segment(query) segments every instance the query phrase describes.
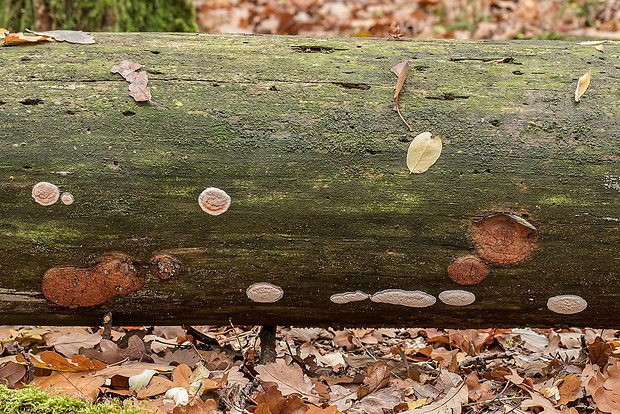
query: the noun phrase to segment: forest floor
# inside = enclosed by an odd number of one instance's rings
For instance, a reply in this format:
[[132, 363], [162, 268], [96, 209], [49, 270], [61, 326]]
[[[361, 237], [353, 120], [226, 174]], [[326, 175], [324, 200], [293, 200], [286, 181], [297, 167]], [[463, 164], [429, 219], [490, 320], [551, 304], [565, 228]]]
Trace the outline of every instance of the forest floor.
[[[156, 327], [120, 327], [105, 331], [101, 328], [7, 326], [0, 328], [2, 351], [0, 375], [9, 387], [31, 393], [31, 384], [53, 395], [62, 395], [98, 403], [106, 402], [121, 409], [100, 412], [206, 413], [303, 414], [384, 414], [404, 412], [408, 414], [507, 413], [561, 413], [620, 413], [620, 331], [585, 329], [480, 329], [476, 330], [400, 329], [357, 329], [281, 328], [277, 330], [276, 361], [260, 365], [260, 327], [237, 327], [231, 326]], [[6, 399], [0, 398], [0, 412], [34, 412], [25, 399], [7, 408]]]
[[[197, 10], [199, 27], [202, 31], [221, 33], [248, 33], [329, 36], [385, 37], [402, 35], [411, 38], [501, 39], [524, 38], [556, 39], [561, 38], [597, 38], [613, 40], [620, 40], [620, 0], [380, 0], [289, 0], [192, 0]], [[401, 32], [395, 33], [394, 27], [399, 27]]]

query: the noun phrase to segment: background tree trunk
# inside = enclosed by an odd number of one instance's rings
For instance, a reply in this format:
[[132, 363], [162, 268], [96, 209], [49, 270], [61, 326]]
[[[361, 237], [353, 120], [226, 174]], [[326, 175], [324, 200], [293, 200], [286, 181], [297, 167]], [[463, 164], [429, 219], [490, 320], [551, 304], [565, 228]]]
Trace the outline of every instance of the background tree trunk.
[[0, 26], [13, 32], [22, 31], [26, 29], [43, 31], [60, 29], [94, 31], [149, 31], [172, 32], [194, 32], [198, 30], [194, 6], [185, 0], [27, 0], [0, 0]]
[[[592, 47], [563, 42], [472, 42], [162, 34], [96, 34], [96, 45], [53, 43], [0, 49], [0, 247], [0, 323], [97, 324], [108, 310], [118, 324], [234, 323], [238, 324], [470, 326], [560, 325], [620, 327], [620, 161], [619, 74], [617, 53], [602, 54]], [[451, 281], [446, 269], [456, 257], [476, 254], [472, 240], [480, 229], [480, 219], [491, 213], [511, 213], [532, 223], [536, 232], [503, 215], [495, 221], [522, 231], [537, 248], [529, 259], [509, 267], [492, 266], [484, 282], [463, 287]], [[359, 289], [370, 294], [386, 289], [420, 290], [436, 297], [444, 290], [464, 289], [475, 294], [476, 302], [463, 308], [438, 302], [429, 308], [416, 308], [365, 301], [346, 304], [331, 303], [330, 295]], [[47, 275], [59, 303], [81, 293], [81, 300], [104, 301], [110, 293], [98, 276], [120, 293], [140, 287], [142, 272], [158, 253], [173, 256], [180, 266], [167, 268], [174, 277], [163, 281], [147, 272], [145, 286], [96, 306], [72, 308], [53, 304], [40, 293], [45, 272], [63, 266], [87, 267], [110, 252], [121, 253], [89, 270], [56, 269]], [[437, 162], [424, 174], [409, 174], [405, 161], [409, 141], [425, 130], [443, 139], [443, 151]], [[133, 102], [124, 79], [109, 70], [126, 58], [142, 64], [148, 73], [153, 100], [169, 108]], [[37, 182], [50, 182], [73, 194], [76, 202], [45, 207], [34, 202], [30, 192]], [[207, 215], [198, 204], [199, 194], [207, 187], [221, 188], [233, 198], [229, 210], [218, 216]], [[409, 132], [392, 109], [395, 78], [389, 68], [406, 59], [412, 64], [398, 104], [415, 131]], [[574, 315], [559, 315], [546, 308], [550, 296], [576, 294], [587, 300], [587, 309]], [[256, 282], [270, 282], [284, 289], [284, 297], [276, 303], [255, 303], [246, 298], [245, 289]], [[573, 102], [577, 78], [591, 69], [593, 82], [580, 103]], [[484, 63], [507, 57], [506, 63]]]

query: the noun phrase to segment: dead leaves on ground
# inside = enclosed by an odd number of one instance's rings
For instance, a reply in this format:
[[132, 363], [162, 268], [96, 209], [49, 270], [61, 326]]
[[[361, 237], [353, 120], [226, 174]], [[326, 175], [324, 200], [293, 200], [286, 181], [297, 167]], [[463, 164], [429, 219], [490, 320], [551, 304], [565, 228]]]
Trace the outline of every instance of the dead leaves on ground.
[[[257, 366], [249, 359], [258, 329], [209, 328], [198, 336], [209, 342], [225, 344], [227, 348], [209, 351], [199, 350], [200, 342], [189, 343], [183, 330], [131, 328], [128, 332], [113, 331], [114, 341], [101, 339], [99, 344], [92, 344], [101, 336], [87, 328], [27, 328], [0, 328], [0, 338], [9, 351], [19, 344], [27, 344], [33, 351], [3, 358], [0, 364], [0, 376], [11, 387], [21, 387], [34, 374], [31, 384], [50, 392], [95, 401], [104, 396], [122, 398], [135, 407], [159, 413], [182, 414], [228, 412], [238, 411], [265, 414], [385, 414], [385, 411], [412, 414], [454, 414], [463, 411], [478, 413], [498, 410], [572, 414], [596, 406], [601, 413], [615, 413], [620, 402], [620, 363], [620, 332], [584, 330], [559, 331], [523, 329], [442, 330], [432, 329], [354, 329], [339, 331], [316, 329], [281, 329], [276, 362]], [[50, 344], [68, 356], [48, 350], [36, 352]], [[194, 353], [195, 359], [173, 356], [181, 352]], [[79, 337], [84, 339], [84, 347], [78, 347]], [[160, 340], [163, 346], [152, 346]]]

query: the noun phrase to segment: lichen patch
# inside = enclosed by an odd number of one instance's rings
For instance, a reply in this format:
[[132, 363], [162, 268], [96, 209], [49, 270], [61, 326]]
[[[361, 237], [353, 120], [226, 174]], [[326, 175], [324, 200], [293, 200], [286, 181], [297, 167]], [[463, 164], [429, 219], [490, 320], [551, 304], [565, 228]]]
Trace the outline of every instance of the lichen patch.
[[371, 302], [384, 303], [419, 308], [431, 306], [436, 303], [436, 298], [428, 293], [421, 291], [407, 291], [399, 289], [388, 289], [377, 292], [370, 297]]
[[448, 305], [455, 306], [466, 306], [472, 304], [476, 299], [474, 294], [468, 291], [460, 290], [447, 290], [441, 292], [438, 296], [440, 300], [444, 303]]
[[489, 270], [485, 263], [479, 257], [471, 255], [466, 256], [462, 256], [455, 259], [448, 267], [447, 271], [451, 279], [458, 284], [467, 286], [477, 284], [483, 281], [489, 273]]
[[358, 290], [354, 292], [347, 292], [335, 294], [330, 297], [330, 299], [333, 303], [340, 304], [346, 304], [351, 302], [362, 301], [370, 298], [370, 295]]
[[488, 216], [474, 223], [470, 230], [470, 237], [476, 249], [477, 254], [488, 263], [502, 267], [517, 265], [528, 259], [536, 249], [538, 244], [536, 228], [524, 219], [513, 214], [507, 213], [497, 213]]
[[48, 270], [43, 277], [42, 286], [42, 292], [46, 299], [61, 306], [72, 308], [96, 306], [120, 295], [126, 295], [139, 289], [145, 284], [145, 279], [139, 263], [129, 256], [121, 253], [112, 253], [100, 257], [91, 267], [83, 268], [67, 266], [55, 267]]
[[39, 182], [33, 186], [32, 191], [32, 196], [35, 201], [39, 204], [44, 206], [48, 206], [53, 204], [57, 202], [60, 196], [60, 192], [58, 187], [52, 183], [46, 182]]
[[587, 305], [587, 301], [581, 297], [576, 295], [558, 295], [548, 299], [547, 304], [548, 309], [556, 313], [563, 314], [574, 314], [579, 313], [586, 309]]
[[255, 302], [262, 303], [272, 303], [276, 302], [282, 298], [284, 294], [284, 292], [282, 288], [276, 285], [266, 282], [260, 282], [250, 285], [246, 290], [246, 294], [249, 299]]
[[219, 215], [227, 211], [231, 203], [231, 197], [224, 191], [218, 188], [211, 187], [204, 190], [199, 197], [198, 202], [202, 210], [211, 215]]
[[169, 255], [162, 254], [154, 256], [151, 260], [151, 271], [153, 275], [163, 280], [173, 279], [178, 277], [181, 273], [182, 269], [180, 261], [173, 257]]

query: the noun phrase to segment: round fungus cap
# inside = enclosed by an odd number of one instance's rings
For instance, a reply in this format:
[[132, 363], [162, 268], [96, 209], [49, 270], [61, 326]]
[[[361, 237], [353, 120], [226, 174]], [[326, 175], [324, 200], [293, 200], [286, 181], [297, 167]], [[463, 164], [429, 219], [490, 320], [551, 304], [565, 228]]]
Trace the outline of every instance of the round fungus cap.
[[198, 202], [202, 210], [211, 215], [217, 216], [227, 211], [231, 203], [231, 197], [224, 191], [218, 188], [211, 187], [204, 190], [199, 197]]
[[436, 298], [428, 293], [421, 291], [407, 291], [399, 289], [387, 289], [374, 293], [370, 298], [371, 301], [379, 303], [383, 303], [406, 306], [409, 307], [415, 307], [419, 308], [431, 306], [436, 303]]
[[558, 295], [548, 299], [547, 304], [548, 309], [556, 313], [563, 314], [575, 314], [581, 312], [586, 309], [587, 305], [587, 301], [581, 297], [576, 295]]
[[470, 231], [470, 237], [476, 249], [477, 254], [488, 263], [502, 267], [507, 267], [522, 263], [530, 257], [537, 247], [537, 231], [535, 227], [523, 218], [510, 213], [493, 213], [472, 224]]
[[44, 206], [48, 206], [53, 204], [57, 202], [60, 196], [59, 188], [55, 185], [48, 182], [40, 182], [33, 186], [32, 191], [32, 196], [35, 201], [39, 204]]
[[246, 290], [246, 294], [248, 298], [255, 302], [262, 303], [272, 303], [276, 302], [282, 298], [284, 294], [284, 292], [282, 288], [276, 285], [266, 282], [260, 282], [250, 285]]
[[477, 256], [470, 255], [456, 258], [448, 267], [447, 271], [451, 279], [458, 284], [463, 285], [474, 285], [483, 281], [489, 273], [489, 270], [485, 263]]
[[462, 290], [447, 290], [443, 291], [438, 295], [440, 300], [445, 304], [453, 306], [466, 306], [472, 304], [476, 299], [474, 294], [470, 292]]
[[61, 201], [64, 205], [71, 205], [74, 201], [74, 197], [71, 193], [67, 192], [63, 192], [60, 197]]
[[362, 301], [370, 298], [370, 295], [358, 290], [354, 292], [347, 292], [335, 294], [330, 297], [330, 299], [333, 303], [340, 304], [346, 304], [351, 302]]

